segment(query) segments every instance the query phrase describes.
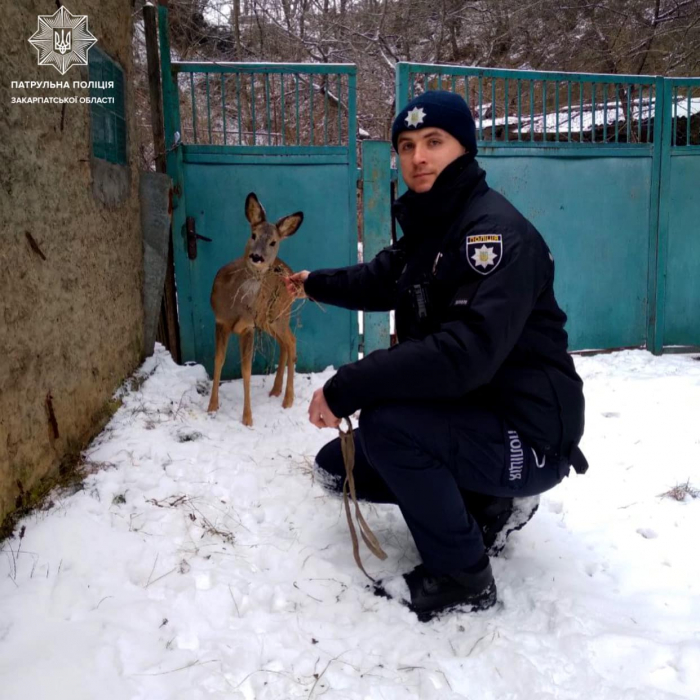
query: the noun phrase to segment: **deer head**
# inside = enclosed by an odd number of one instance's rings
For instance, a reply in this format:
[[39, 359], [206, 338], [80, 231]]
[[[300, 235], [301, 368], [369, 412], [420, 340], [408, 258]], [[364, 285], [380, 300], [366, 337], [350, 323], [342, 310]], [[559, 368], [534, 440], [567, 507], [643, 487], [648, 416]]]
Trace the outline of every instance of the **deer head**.
[[265, 211], [254, 193], [249, 193], [246, 199], [245, 213], [251, 227], [251, 234], [246, 244], [244, 257], [250, 270], [260, 275], [265, 274], [277, 257], [280, 242], [284, 239], [293, 235], [298, 229], [303, 221], [303, 212], [297, 212], [282, 218], [274, 224], [267, 221]]

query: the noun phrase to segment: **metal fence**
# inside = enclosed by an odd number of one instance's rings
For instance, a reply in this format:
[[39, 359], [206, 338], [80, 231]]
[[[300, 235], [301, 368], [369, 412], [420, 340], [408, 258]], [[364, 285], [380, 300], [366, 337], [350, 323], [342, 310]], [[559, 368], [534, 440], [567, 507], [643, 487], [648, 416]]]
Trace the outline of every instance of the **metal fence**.
[[557, 262], [557, 295], [568, 315], [571, 348], [586, 349], [644, 346], [656, 352], [669, 345], [700, 345], [700, 237], [697, 223], [700, 218], [700, 79], [667, 79], [657, 76], [566, 73], [401, 63], [397, 67], [397, 110], [413, 97], [428, 89], [445, 89], [463, 96], [475, 117], [480, 161], [485, 166], [491, 186], [505, 194], [538, 228], [552, 248]]
[[232, 146], [320, 146], [347, 145], [351, 127], [350, 93], [354, 88], [355, 72], [347, 65], [262, 64], [173, 62], [172, 67], [176, 73], [181, 103], [182, 134], [184, 143]]

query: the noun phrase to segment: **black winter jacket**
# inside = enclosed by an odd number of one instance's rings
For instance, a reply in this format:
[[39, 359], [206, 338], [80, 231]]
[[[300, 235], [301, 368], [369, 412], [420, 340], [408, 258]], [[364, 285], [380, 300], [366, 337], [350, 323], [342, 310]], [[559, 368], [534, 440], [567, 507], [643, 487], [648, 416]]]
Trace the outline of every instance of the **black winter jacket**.
[[567, 351], [566, 315], [558, 306], [553, 292], [554, 260], [540, 233], [501, 195], [489, 188], [479, 164], [468, 153], [445, 167], [427, 193], [407, 192], [395, 202], [393, 211], [404, 233], [397, 243], [381, 251], [371, 262], [348, 267], [311, 272], [304, 289], [312, 299], [350, 309], [373, 311], [396, 310], [397, 345], [373, 352], [357, 362], [345, 365], [323, 386], [326, 399], [335, 416], [348, 416], [356, 410], [380, 402], [412, 400], [473, 401], [496, 412], [535, 448], [549, 455], [569, 457], [582, 436], [585, 416], [582, 382]]

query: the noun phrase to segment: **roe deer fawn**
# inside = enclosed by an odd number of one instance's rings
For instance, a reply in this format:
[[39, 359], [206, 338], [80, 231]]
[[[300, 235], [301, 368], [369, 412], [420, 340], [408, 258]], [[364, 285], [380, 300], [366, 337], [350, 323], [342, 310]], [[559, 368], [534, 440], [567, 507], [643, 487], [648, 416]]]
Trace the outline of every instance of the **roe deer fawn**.
[[214, 378], [208, 411], [213, 412], [219, 409], [218, 389], [229, 336], [232, 332], [239, 335], [241, 368], [244, 384], [244, 405], [242, 423], [247, 426], [253, 425], [250, 401], [250, 383], [255, 329], [262, 330], [276, 340], [280, 348], [279, 364], [270, 396], [280, 396], [286, 363], [287, 369], [287, 380], [283, 403], [284, 409], [292, 406], [294, 398], [294, 370], [296, 358], [296, 339], [290, 327], [291, 306], [294, 299], [286, 289], [283, 278], [293, 272], [277, 255], [280, 242], [295, 233], [303, 221], [303, 213], [299, 212], [283, 217], [275, 224], [268, 222], [263, 208], [253, 192], [246, 197], [245, 212], [251, 228], [251, 234], [246, 244], [243, 256], [221, 268], [215, 277], [210, 299], [216, 322]]

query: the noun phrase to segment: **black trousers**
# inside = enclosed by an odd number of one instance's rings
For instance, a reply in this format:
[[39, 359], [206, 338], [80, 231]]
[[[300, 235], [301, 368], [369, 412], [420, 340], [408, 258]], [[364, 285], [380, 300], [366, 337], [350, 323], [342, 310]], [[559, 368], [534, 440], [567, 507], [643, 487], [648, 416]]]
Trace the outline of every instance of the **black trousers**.
[[[358, 498], [378, 503], [395, 503], [400, 507], [425, 566], [434, 574], [454, 572], [472, 566], [484, 556], [484, 548], [480, 529], [465, 504], [465, 492], [504, 497], [530, 496], [544, 492], [558, 484], [569, 472], [568, 462], [539, 455], [495, 414], [480, 407], [445, 403], [412, 402], [382, 404], [361, 410], [359, 429], [355, 430], [355, 459], [354, 476]], [[316, 459], [321, 483], [330, 491], [340, 491], [346, 473], [338, 437], [320, 449]]]

